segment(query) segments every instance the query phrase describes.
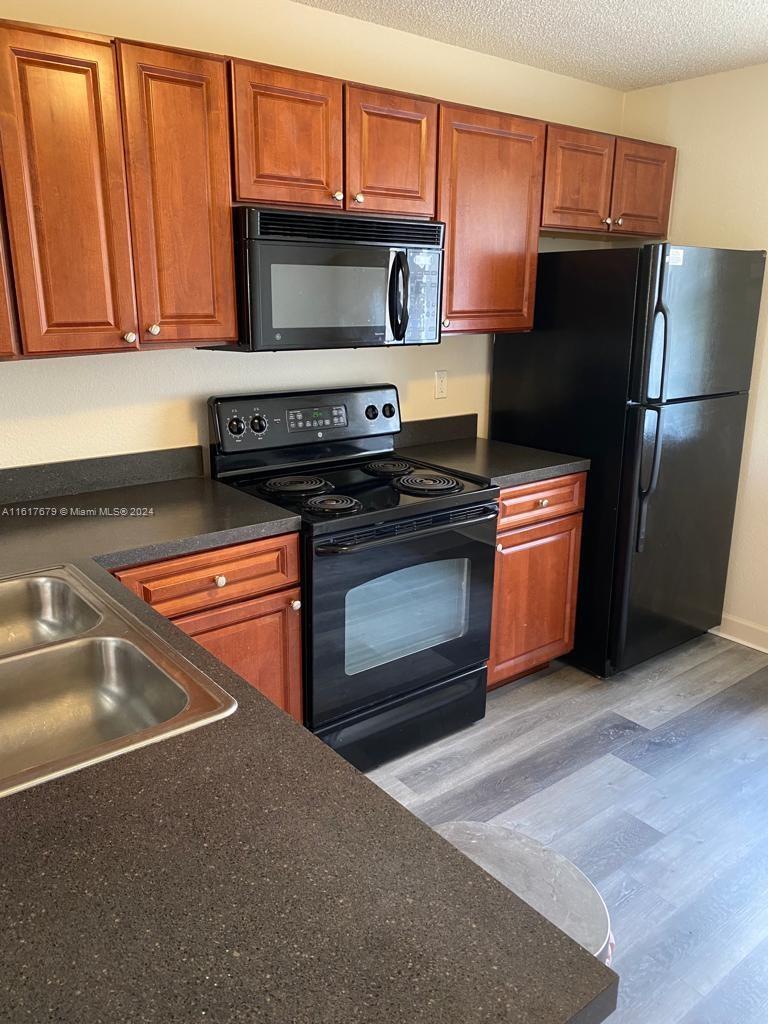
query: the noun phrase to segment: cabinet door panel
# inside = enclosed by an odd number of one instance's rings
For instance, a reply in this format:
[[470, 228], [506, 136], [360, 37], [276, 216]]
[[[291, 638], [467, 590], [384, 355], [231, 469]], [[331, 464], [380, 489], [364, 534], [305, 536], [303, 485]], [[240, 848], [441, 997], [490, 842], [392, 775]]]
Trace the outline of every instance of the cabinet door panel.
[[7, 242], [4, 214], [2, 204], [2, 192], [0, 189], [0, 358], [11, 356], [18, 352], [18, 336]]
[[498, 331], [524, 329], [532, 327], [543, 170], [545, 124], [533, 121], [494, 113], [449, 106], [441, 106], [438, 217], [446, 222], [446, 258], [443, 314], [451, 331]]
[[236, 198], [243, 201], [274, 202], [341, 208], [341, 201], [334, 199], [334, 194], [343, 192], [342, 132], [343, 128], [342, 81], [241, 61], [233, 61], [232, 66], [233, 82]]
[[578, 514], [538, 525], [500, 533], [497, 541], [502, 546], [496, 557], [491, 645], [488, 673], [489, 688], [541, 666], [572, 649], [573, 643], [582, 516]]
[[[234, 279], [229, 155], [229, 124], [225, 60], [121, 43], [119, 49], [123, 95], [123, 113], [128, 157], [130, 204], [134, 236], [137, 291], [142, 343], [234, 340], [237, 336]], [[152, 323], [161, 327], [157, 336], [147, 332]]]
[[301, 615], [293, 606], [301, 600], [299, 588], [175, 620], [175, 624], [272, 701], [299, 721], [303, 721], [303, 707], [301, 673]]
[[348, 85], [346, 93], [346, 208], [363, 212], [381, 212], [432, 217], [435, 212], [438, 108], [436, 102]]
[[667, 234], [676, 155], [675, 148], [628, 139], [618, 138], [616, 144], [614, 179], [611, 215], [612, 219], [611, 233], [663, 237]]
[[0, 27], [0, 141], [3, 153], [6, 204], [24, 350], [29, 353], [88, 351], [128, 347], [121, 335], [136, 328], [136, 320], [122, 140], [113, 49], [107, 44], [12, 27]]
[[547, 136], [542, 217], [542, 226], [578, 230], [607, 231], [610, 206], [615, 144], [615, 137], [564, 126], [549, 125]]

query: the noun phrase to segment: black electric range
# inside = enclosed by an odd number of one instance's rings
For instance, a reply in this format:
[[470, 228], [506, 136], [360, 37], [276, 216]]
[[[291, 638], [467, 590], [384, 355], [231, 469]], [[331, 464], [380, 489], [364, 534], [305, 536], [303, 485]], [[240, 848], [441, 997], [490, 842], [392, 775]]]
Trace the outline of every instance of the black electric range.
[[394, 438], [400, 427], [399, 399], [394, 385], [381, 385], [335, 391], [217, 397], [209, 400], [212, 477], [301, 514], [303, 559], [305, 723], [311, 730], [364, 770], [473, 722], [484, 715], [495, 546], [498, 489], [485, 480], [400, 458], [394, 450]]

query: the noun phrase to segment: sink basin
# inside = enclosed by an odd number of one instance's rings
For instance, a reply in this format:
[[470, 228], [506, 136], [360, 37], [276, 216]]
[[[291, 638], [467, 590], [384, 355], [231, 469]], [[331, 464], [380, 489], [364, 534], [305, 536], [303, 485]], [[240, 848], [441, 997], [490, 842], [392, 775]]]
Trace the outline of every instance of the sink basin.
[[40, 575], [0, 581], [0, 657], [81, 635], [97, 625], [101, 617], [66, 580], [52, 576]]
[[220, 719], [235, 711], [238, 702], [74, 567], [66, 566], [0, 582], [0, 797]]

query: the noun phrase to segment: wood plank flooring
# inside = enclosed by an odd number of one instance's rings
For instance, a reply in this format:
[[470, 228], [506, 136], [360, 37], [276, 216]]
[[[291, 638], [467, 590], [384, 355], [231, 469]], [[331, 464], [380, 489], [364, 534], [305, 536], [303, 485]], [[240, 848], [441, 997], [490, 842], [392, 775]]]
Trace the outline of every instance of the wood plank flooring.
[[619, 1006], [610, 1024], [766, 1024], [768, 1020], [768, 655], [708, 635], [604, 683], [562, 664], [490, 694], [485, 721], [370, 773], [369, 777], [431, 826], [456, 819], [494, 822], [522, 831], [568, 856], [592, 878], [609, 906], [617, 945], [614, 966], [620, 976]]

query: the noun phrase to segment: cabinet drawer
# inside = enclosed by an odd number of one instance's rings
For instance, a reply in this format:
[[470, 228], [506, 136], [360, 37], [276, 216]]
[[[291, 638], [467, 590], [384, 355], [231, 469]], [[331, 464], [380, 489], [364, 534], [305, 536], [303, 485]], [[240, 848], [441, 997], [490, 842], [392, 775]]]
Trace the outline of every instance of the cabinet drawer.
[[500, 497], [500, 512], [498, 524], [499, 530], [511, 528], [549, 520], [583, 510], [586, 479], [586, 473], [579, 473], [509, 488], [502, 490]]
[[[159, 612], [170, 618], [270, 592], [297, 582], [299, 577], [298, 534], [288, 534], [119, 571], [114, 574], [125, 585]], [[216, 579], [226, 581], [217, 586]]]

